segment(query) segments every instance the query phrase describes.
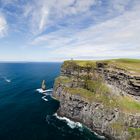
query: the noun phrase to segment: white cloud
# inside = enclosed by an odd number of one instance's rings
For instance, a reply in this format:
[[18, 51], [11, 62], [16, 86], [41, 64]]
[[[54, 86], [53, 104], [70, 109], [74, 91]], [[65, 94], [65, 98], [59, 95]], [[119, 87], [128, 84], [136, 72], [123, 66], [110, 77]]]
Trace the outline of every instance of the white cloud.
[[51, 56], [59, 56], [61, 60], [62, 59], [74, 57], [75, 59], [77, 56], [83, 58], [87, 56], [98, 57], [102, 58], [103, 57], [129, 57], [140, 56], [140, 41], [139, 37], [140, 29], [140, 19], [138, 18], [140, 15], [140, 7], [135, 7], [129, 11], [124, 12], [123, 14], [111, 19], [96, 25], [93, 25], [87, 28], [77, 31], [67, 28], [63, 28], [59, 30], [49, 34], [40, 36], [36, 38], [32, 41], [31, 45], [42, 46], [46, 46], [46, 48], [52, 48], [52, 52], [51, 50], [49, 54]]
[[39, 29], [39, 30], [43, 31], [43, 30], [46, 26], [48, 14], [48, 10], [45, 8], [43, 8], [42, 11], [42, 15], [40, 20]]
[[0, 15], [0, 37], [6, 36], [5, 35], [7, 32], [8, 26], [6, 20], [3, 15]]
[[[75, 16], [81, 13], [86, 12], [89, 10], [92, 5], [96, 4], [96, 0], [59, 0], [42, 0], [38, 1], [33, 1], [33, 3], [27, 3], [24, 7], [24, 14], [23, 14], [27, 19], [27, 16], [33, 33], [38, 34], [42, 32], [47, 28], [50, 26], [57, 25], [58, 22], [60, 22], [60, 20], [64, 20], [65, 17], [68, 16]], [[70, 18], [72, 17], [68, 17]]]
[[[125, 6], [128, 4], [129, 0], [124, 1], [118, 0], [109, 0], [105, 3], [107, 3], [107, 7], [101, 7], [99, 6], [102, 6], [102, 0], [46, 0], [40, 0], [38, 1], [36, 0], [31, 1], [27, 1], [24, 6], [19, 3], [15, 5], [20, 5], [23, 10], [23, 22], [30, 25], [29, 26], [29, 30], [35, 35], [39, 34], [43, 32], [50, 27], [55, 26], [61, 26], [61, 22], [63, 24], [68, 24], [65, 26], [78, 26], [78, 24], [85, 24], [83, 23], [82, 23], [84, 19], [88, 18], [91, 20], [95, 20], [96, 18], [98, 22], [99, 21], [103, 19], [98, 14], [102, 14], [103, 18], [108, 17], [115, 15], [114, 13], [121, 13], [125, 11]], [[108, 13], [102, 13], [100, 9], [107, 9]], [[94, 10], [93, 6], [98, 6], [99, 8], [99, 11]], [[8, 1], [4, 3], [10, 3], [13, 1], [11, 0], [5, 0]], [[17, 1], [18, 0], [14, 0], [13, 3]]]
[[[120, 0], [108, 0], [106, 6], [102, 6], [102, 0], [46, 0], [38, 0], [40, 1], [33, 0], [33, 2], [32, 3], [28, 2], [24, 7], [24, 15], [29, 21], [31, 30], [35, 35], [41, 33], [52, 26], [57, 27], [61, 26], [61, 22], [63, 24], [69, 28], [69, 26], [73, 26], [75, 27], [81, 24], [82, 25], [86, 24], [84, 20], [88, 20], [90, 19], [93, 23], [94, 25], [96, 20], [99, 22], [104, 19], [112, 17], [122, 13], [125, 12], [127, 6], [129, 2], [129, 0], [122, 1]], [[103, 16], [98, 16], [101, 14]], [[97, 5], [97, 9], [95, 9], [96, 7]]]
[[[8, 24], [10, 29], [11, 39], [13, 34], [13, 39], [18, 34], [19, 39], [24, 46], [27, 44], [33, 47], [23, 47], [29, 52], [29, 49], [32, 54], [34, 54], [36, 50], [40, 50], [35, 53], [40, 53], [39, 56], [47, 58], [51, 60], [56, 58], [61, 60], [73, 57], [76, 58], [90, 58], [121, 57], [121, 56], [128, 57], [140, 56], [140, 41], [139, 37], [140, 29], [140, 4], [139, 0], [106, 0], [108, 1], [100, 0], [36, 0], [21, 2], [17, 0], [2, 0], [3, 5], [0, 10], [5, 13], [4, 14], [10, 23], [7, 23], [4, 16], [0, 15], [0, 37], [6, 35]], [[14, 30], [20, 31], [16, 35]], [[44, 53], [46, 49], [47, 55]], [[24, 42], [21, 41], [23, 38]], [[32, 58], [34, 55], [31, 55]]]

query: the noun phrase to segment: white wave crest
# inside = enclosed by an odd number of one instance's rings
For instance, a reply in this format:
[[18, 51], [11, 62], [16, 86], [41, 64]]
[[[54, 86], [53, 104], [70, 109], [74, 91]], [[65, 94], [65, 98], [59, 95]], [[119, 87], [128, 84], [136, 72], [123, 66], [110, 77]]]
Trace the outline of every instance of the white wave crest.
[[48, 99], [44, 98], [47, 96], [43, 96], [42, 98], [44, 101], [48, 101]]
[[54, 115], [57, 119], [61, 120], [66, 121], [67, 125], [71, 128], [73, 129], [76, 128], [82, 128], [83, 127], [81, 123], [72, 121], [69, 119], [65, 117], [61, 117], [57, 115], [57, 113], [54, 114]]
[[38, 91], [40, 93], [46, 94], [46, 93], [54, 91], [52, 90], [54, 89], [43, 90], [40, 88], [41, 89], [36, 89], [36, 91]]
[[7, 79], [4, 80], [9, 83], [11, 82], [11, 80]]
[[105, 139], [105, 136], [102, 136], [98, 134], [95, 132], [94, 133], [97, 137], [101, 139]]
[[11, 80], [4, 76], [1, 77], [7, 82], [10, 83], [11, 81]]

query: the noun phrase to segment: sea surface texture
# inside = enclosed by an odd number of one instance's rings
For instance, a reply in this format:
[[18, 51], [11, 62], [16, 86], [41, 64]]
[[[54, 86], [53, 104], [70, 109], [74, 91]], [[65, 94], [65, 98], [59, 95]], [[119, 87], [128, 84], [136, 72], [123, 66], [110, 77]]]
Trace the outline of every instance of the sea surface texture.
[[46, 80], [47, 89], [53, 88], [54, 79], [59, 75], [60, 71], [61, 63], [0, 63], [0, 140], [97, 140], [102, 139], [97, 136], [84, 127], [81, 126], [81, 124], [72, 122], [66, 118], [62, 118], [56, 115], [56, 111], [59, 106], [59, 102], [51, 98], [51, 92], [48, 92], [47, 97], [37, 91], [41, 86], [42, 79]]

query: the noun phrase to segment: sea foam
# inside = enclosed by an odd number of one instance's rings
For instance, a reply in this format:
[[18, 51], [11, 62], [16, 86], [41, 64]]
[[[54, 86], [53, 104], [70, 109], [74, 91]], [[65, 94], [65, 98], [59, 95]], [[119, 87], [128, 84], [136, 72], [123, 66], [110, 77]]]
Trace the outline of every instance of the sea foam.
[[3, 79], [7, 82], [10, 83], [11, 81], [11, 80], [4, 76], [3, 75]]
[[[72, 121], [69, 119], [65, 117], [61, 117], [57, 115], [59, 114], [55, 113], [54, 115], [57, 119], [61, 120], [66, 121], [67, 125], [71, 128], [73, 129], [76, 128], [81, 128], [82, 131], [84, 127], [88, 129], [89, 129], [90, 132], [90, 129], [89, 128], [84, 126], [83, 128], [83, 126], [80, 122], [76, 122]], [[105, 137], [100, 135], [95, 132], [93, 132], [97, 137], [101, 139], [105, 139]]]
[[47, 94], [53, 91], [53, 89], [43, 90], [40, 88], [35, 90], [38, 91], [40, 93]]
[[9, 79], [5, 79], [6, 82], [10, 83], [12, 81]]
[[65, 117], [61, 117], [57, 115], [57, 113], [54, 114], [54, 115], [57, 119], [61, 120], [66, 121], [67, 125], [71, 128], [73, 129], [76, 128], [82, 128], [83, 127], [81, 123], [77, 122], [75, 122]]
[[42, 98], [44, 101], [48, 101], [48, 99], [44, 98], [47, 96], [43, 96]]

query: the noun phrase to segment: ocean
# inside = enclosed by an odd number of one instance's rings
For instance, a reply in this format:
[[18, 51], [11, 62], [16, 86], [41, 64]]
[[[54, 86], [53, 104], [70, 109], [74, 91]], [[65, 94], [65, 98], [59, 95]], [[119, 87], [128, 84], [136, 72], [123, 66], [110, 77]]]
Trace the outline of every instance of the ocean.
[[53, 99], [49, 96], [43, 98], [43, 95], [36, 91], [41, 85], [42, 79], [46, 80], [46, 84], [48, 89], [53, 88], [54, 80], [60, 73], [61, 63], [0, 63], [0, 140], [101, 140], [98, 136], [90, 132], [87, 128], [83, 127], [78, 123], [75, 123], [67, 119], [61, 118], [56, 115], [56, 111], [59, 106], [59, 102]]

